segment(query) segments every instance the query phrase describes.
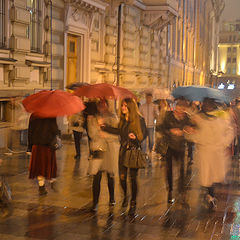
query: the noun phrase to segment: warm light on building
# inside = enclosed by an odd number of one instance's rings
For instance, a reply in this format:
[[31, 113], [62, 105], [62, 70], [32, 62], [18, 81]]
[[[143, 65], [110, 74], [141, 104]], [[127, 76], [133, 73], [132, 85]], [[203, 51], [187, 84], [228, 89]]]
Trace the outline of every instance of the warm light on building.
[[225, 72], [226, 62], [227, 61], [222, 61], [221, 64], [221, 71], [224, 72]]

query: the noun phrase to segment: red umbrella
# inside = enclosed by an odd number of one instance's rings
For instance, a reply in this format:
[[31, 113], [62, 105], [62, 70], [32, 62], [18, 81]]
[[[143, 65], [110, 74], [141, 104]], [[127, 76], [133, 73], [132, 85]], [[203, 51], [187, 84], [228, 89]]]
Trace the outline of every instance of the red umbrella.
[[136, 96], [130, 91], [128, 89], [113, 85], [105, 83], [99, 83], [101, 84], [96, 84], [79, 87], [79, 88], [75, 90], [74, 94], [78, 96], [84, 96], [88, 98], [111, 98], [118, 99], [131, 98], [135, 98], [136, 100]]
[[73, 95], [73, 94], [60, 90], [44, 90], [37, 93], [31, 95], [26, 98], [22, 101], [24, 107], [27, 112], [34, 113], [40, 117], [45, 118], [47, 118], [67, 115], [71, 115], [78, 112], [82, 111], [85, 107], [82, 101], [79, 97]]

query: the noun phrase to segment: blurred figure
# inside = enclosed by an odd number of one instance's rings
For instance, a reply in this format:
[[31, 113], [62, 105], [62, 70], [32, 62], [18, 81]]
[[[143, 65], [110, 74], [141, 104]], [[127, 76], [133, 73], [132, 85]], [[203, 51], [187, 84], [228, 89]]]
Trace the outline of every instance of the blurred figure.
[[155, 152], [161, 155], [161, 159], [165, 161], [165, 157], [167, 149], [167, 145], [165, 141], [162, 129], [163, 120], [164, 120], [166, 113], [169, 109], [169, 107], [166, 99], [160, 99], [158, 105], [158, 112], [159, 112], [156, 123], [155, 143]]
[[173, 204], [174, 200], [172, 196], [173, 186], [173, 175], [172, 171], [173, 159], [174, 159], [180, 164], [179, 181], [179, 189], [178, 189], [180, 193], [184, 191], [184, 167], [185, 145], [186, 141], [184, 137], [184, 133], [183, 129], [187, 126], [191, 126], [192, 124], [189, 118], [185, 112], [189, 104], [184, 100], [178, 100], [174, 111], [169, 111], [167, 112], [162, 124], [160, 127], [157, 127], [157, 131], [160, 130], [163, 132], [165, 140], [168, 146], [166, 154], [166, 164], [168, 188], [168, 202]]
[[100, 128], [100, 124], [108, 124], [113, 127], [116, 127], [118, 124], [118, 120], [116, 116], [108, 111], [108, 106], [106, 101], [102, 100], [94, 105], [92, 104], [89, 110], [88, 115], [88, 127], [87, 127], [90, 140], [91, 159], [89, 161], [89, 174], [94, 175], [93, 180], [92, 190], [93, 194], [93, 203], [92, 210], [97, 211], [100, 192], [100, 187], [102, 175], [102, 172], [106, 171], [107, 175], [108, 182], [109, 198], [109, 206], [113, 206], [116, 204], [114, 194], [114, 177], [117, 173], [118, 167], [117, 161], [118, 159], [119, 145], [117, 136], [104, 132]]
[[59, 130], [56, 122], [56, 118], [40, 118], [36, 115], [32, 114], [29, 121], [28, 136], [28, 146], [32, 153], [31, 156], [29, 171], [29, 178], [32, 179], [37, 178], [39, 186], [39, 195], [46, 195], [47, 191], [45, 187], [45, 179], [50, 180], [51, 188], [56, 191], [57, 190], [56, 185], [57, 168], [56, 157], [56, 152], [51, 147], [51, 142], [55, 139], [57, 135], [60, 135], [60, 130]]
[[78, 112], [80, 113], [75, 114], [70, 117], [70, 128], [68, 129], [72, 130], [74, 138], [75, 147], [76, 155], [73, 157], [77, 160], [80, 160], [81, 156], [81, 148], [80, 150], [82, 135], [83, 135], [84, 127], [83, 129], [84, 123], [84, 117], [82, 112]]
[[[113, 128], [108, 125], [102, 125], [102, 129], [108, 132], [120, 135], [120, 140], [119, 165], [119, 169], [120, 183], [124, 194], [124, 198], [122, 203], [122, 207], [128, 207], [127, 186], [127, 182], [128, 168], [123, 165], [125, 154], [129, 144], [133, 144], [137, 147], [139, 147], [141, 143], [147, 135], [146, 125], [144, 120], [141, 116], [138, 110], [137, 104], [133, 99], [127, 98], [122, 101], [121, 105], [120, 122], [117, 128]], [[132, 192], [129, 214], [134, 214], [136, 207], [136, 201], [138, 189], [137, 180], [138, 168], [129, 168], [130, 173], [131, 185], [131, 194]]]
[[[194, 143], [190, 141], [187, 141], [188, 158], [188, 164], [189, 166], [193, 164], [193, 155]], [[199, 102], [192, 101], [190, 104], [189, 108], [187, 110], [188, 114], [189, 113], [191, 114], [189, 115], [196, 114], [200, 111], [200, 107]]]
[[[147, 139], [142, 142], [142, 148], [143, 152], [151, 154], [154, 144], [154, 135], [155, 121], [157, 118], [158, 114], [157, 107], [152, 101], [153, 98], [151, 93], [147, 93], [146, 96], [146, 103], [141, 105], [139, 108], [140, 112], [142, 115], [144, 117], [147, 128]], [[151, 159], [149, 155], [149, 163], [151, 166]], [[148, 152], [147, 149], [147, 140], [148, 138]]]
[[235, 158], [238, 158], [240, 154], [240, 99], [236, 99], [235, 101], [235, 105], [230, 109], [232, 109], [231, 113], [232, 113], [233, 120], [235, 127], [235, 136], [234, 147], [234, 151], [233, 155], [237, 157]]
[[220, 183], [224, 182], [225, 178], [230, 162], [230, 155], [228, 147], [231, 143], [233, 139], [233, 129], [231, 125], [230, 120], [229, 114], [227, 114], [223, 111], [217, 109], [217, 105], [213, 99], [205, 99], [202, 106], [202, 110], [199, 114], [191, 116], [198, 127], [194, 129], [190, 127], [185, 128], [185, 135], [187, 138], [195, 143], [196, 151], [195, 149], [194, 160], [198, 165], [199, 172], [200, 176], [200, 184], [206, 191], [205, 199], [209, 205], [210, 209], [216, 207], [216, 201], [214, 193], [213, 183]]

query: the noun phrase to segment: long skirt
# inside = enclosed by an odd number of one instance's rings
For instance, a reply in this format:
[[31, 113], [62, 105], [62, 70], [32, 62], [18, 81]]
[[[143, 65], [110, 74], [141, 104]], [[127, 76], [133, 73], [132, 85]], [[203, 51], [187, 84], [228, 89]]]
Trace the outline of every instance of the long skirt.
[[57, 169], [56, 158], [56, 152], [49, 147], [44, 145], [33, 145], [32, 148], [32, 153], [30, 162], [29, 173], [29, 178], [32, 179], [37, 178], [35, 177], [41, 176], [45, 177], [47, 179], [56, 178]]

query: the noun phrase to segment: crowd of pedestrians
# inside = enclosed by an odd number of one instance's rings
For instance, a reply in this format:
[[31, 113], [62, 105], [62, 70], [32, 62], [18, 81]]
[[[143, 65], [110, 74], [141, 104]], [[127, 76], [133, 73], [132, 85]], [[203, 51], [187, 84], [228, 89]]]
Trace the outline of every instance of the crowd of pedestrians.
[[[137, 177], [139, 168], [126, 165], [125, 160], [129, 147], [142, 150], [148, 161], [148, 167], [151, 167], [152, 152], [154, 151], [161, 156], [161, 161], [165, 162], [168, 195], [167, 200], [170, 205], [174, 202], [174, 194], [173, 167], [175, 163], [179, 166], [177, 191], [183, 195], [185, 190], [185, 181], [186, 165], [197, 164], [200, 178], [199, 183], [205, 193], [203, 199], [211, 209], [216, 207], [216, 198], [214, 194], [214, 183], [223, 183], [231, 162], [231, 156], [239, 155], [240, 137], [240, 105], [238, 100], [234, 105], [219, 104], [213, 99], [206, 98], [203, 102], [190, 102], [182, 98], [171, 102], [171, 104], [163, 98], [155, 103], [152, 102], [152, 93], [147, 93], [146, 102], [139, 107], [133, 98], [123, 99], [119, 106], [119, 118], [115, 112], [110, 111], [107, 100], [98, 100], [88, 103], [85, 112], [74, 115], [68, 120], [74, 137], [76, 153], [75, 157], [76, 161], [80, 161], [81, 155], [80, 143], [84, 131], [87, 132], [89, 143], [89, 168], [88, 173], [93, 176], [92, 190], [93, 200], [92, 210], [97, 212], [99, 199], [102, 174], [106, 172], [108, 181], [109, 199], [109, 206], [116, 205], [114, 194], [115, 179], [118, 174], [123, 195], [122, 204], [123, 209], [129, 206], [129, 213], [134, 213], [136, 209], [138, 188]], [[57, 167], [55, 150], [50, 147], [51, 139], [59, 133], [55, 118], [40, 119], [33, 115], [30, 119], [29, 130], [29, 145], [32, 151], [29, 178], [37, 178], [39, 185], [39, 195], [46, 195], [45, 180], [49, 180], [54, 189]], [[128, 195], [128, 175], [131, 183], [131, 199]]]

